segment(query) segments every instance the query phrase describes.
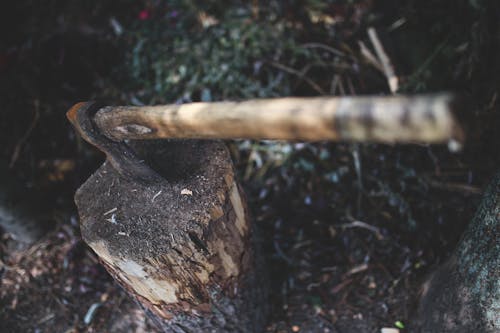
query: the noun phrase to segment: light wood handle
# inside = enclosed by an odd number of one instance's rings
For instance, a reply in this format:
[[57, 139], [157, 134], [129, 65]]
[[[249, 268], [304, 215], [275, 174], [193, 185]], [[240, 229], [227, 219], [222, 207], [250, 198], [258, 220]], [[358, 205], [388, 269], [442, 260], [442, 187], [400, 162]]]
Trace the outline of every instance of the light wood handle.
[[354, 97], [284, 98], [251, 100], [236, 102], [193, 103], [176, 105], [142, 106], [109, 106], [101, 108], [93, 118], [103, 134], [115, 140], [134, 139], [179, 138], [214, 138], [225, 139], [232, 138], [302, 140], [313, 141], [321, 140], [375, 142], [391, 143], [396, 142], [414, 142], [439, 143], [454, 140], [460, 142], [463, 138], [463, 133], [452, 114], [452, 98], [449, 94], [438, 95], [375, 97]]

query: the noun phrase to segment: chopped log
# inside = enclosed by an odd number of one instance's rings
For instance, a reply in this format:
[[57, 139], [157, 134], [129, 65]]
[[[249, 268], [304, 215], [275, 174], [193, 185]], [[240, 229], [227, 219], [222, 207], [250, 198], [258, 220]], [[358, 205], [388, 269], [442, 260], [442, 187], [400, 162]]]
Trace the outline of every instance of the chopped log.
[[237, 183], [228, 151], [223, 143], [212, 141], [155, 141], [133, 142], [135, 152], [164, 179], [155, 183], [145, 183], [117, 172], [109, 162], [105, 162], [77, 191], [75, 198], [81, 220], [81, 231], [83, 238], [94, 251], [113, 278], [143, 306], [165, 332], [262, 332], [266, 319], [267, 305], [266, 298], [267, 286], [262, 262], [256, 261], [255, 237], [245, 200]]
[[452, 332], [456, 333], [481, 332], [487, 333], [500, 332], [500, 173], [498, 173], [486, 190], [481, 204], [461, 240], [455, 252], [449, 260], [435, 272], [427, 282], [423, 285], [421, 302], [419, 308], [418, 319], [420, 332]]

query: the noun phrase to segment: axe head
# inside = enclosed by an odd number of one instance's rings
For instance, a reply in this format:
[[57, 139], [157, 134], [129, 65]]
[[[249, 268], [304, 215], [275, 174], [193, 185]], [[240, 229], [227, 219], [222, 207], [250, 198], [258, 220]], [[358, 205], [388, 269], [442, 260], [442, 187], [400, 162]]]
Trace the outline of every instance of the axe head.
[[107, 161], [114, 167], [117, 172], [126, 178], [133, 178], [143, 183], [148, 184], [157, 183], [165, 180], [140, 157], [135, 152], [130, 145], [122, 141], [115, 141], [102, 134], [92, 118], [101, 107], [100, 103], [94, 102], [81, 102], [74, 105], [67, 113], [67, 117], [81, 137], [86, 141], [106, 154]]

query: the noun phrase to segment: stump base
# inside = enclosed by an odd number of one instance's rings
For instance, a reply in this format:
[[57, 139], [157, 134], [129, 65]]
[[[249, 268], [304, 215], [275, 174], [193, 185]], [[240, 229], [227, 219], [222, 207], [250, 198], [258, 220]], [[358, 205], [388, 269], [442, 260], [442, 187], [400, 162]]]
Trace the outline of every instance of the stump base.
[[265, 324], [266, 310], [266, 284], [263, 280], [262, 267], [255, 261], [254, 238], [246, 204], [237, 183], [228, 151], [222, 143], [211, 141], [155, 141], [134, 143], [135, 151], [165, 179], [153, 185], [145, 185], [133, 179], [127, 179], [117, 173], [110, 164], [106, 163], [80, 187], [75, 197], [81, 219], [81, 229], [83, 238], [96, 253], [110, 274], [153, 315], [164, 331], [181, 332], [260, 332]]

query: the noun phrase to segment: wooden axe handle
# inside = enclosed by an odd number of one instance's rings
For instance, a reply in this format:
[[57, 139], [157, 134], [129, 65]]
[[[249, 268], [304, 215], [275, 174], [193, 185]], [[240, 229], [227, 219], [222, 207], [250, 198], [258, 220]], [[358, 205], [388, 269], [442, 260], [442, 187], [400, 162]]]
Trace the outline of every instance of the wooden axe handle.
[[464, 134], [451, 113], [453, 98], [447, 94], [439, 95], [375, 97], [347, 97], [285, 98], [248, 100], [239, 102], [205, 102], [174, 105], [142, 106], [106, 106], [97, 111], [94, 117], [94, 121], [104, 135], [114, 140], [135, 139], [182, 138], [210, 138], [227, 139], [232, 138], [298, 140], [314, 141], [319, 140], [374, 142], [392, 143], [397, 142], [414, 142], [437, 143], [454, 141], [461, 142]]

